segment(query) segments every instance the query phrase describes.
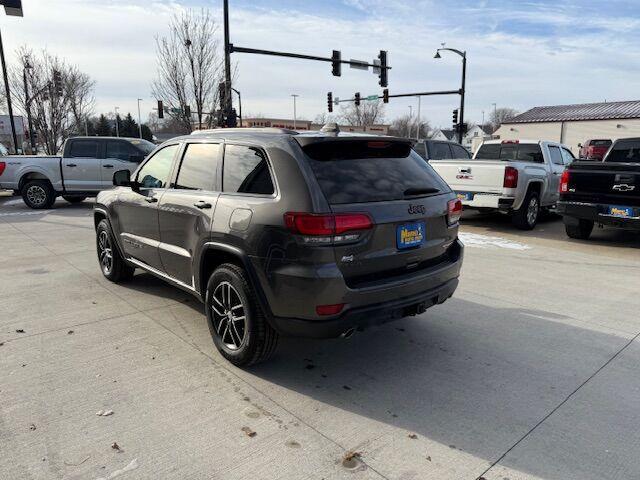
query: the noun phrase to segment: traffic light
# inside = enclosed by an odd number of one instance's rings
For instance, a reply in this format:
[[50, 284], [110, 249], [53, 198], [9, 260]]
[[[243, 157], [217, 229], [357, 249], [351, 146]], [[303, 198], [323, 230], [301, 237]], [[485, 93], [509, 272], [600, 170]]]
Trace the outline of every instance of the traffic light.
[[341, 76], [341, 52], [337, 50], [333, 50], [332, 57], [332, 72], [333, 76]]
[[60, 71], [54, 69], [53, 72], [53, 80], [54, 94], [57, 96], [62, 96], [63, 92], [62, 75]]
[[157, 106], [158, 112], [158, 117], [159, 119], [163, 119], [164, 117], [164, 113], [163, 102], [162, 100], [158, 100], [157, 102], [158, 108]]
[[380, 77], [379, 85], [382, 87], [388, 87], [388, 81], [387, 58], [387, 51], [381, 50], [378, 57], [380, 61], [380, 70], [379, 79]]
[[386, 87], [383, 91], [383, 103], [389, 103], [389, 91]]
[[191, 114], [191, 110], [189, 105], [185, 105], [184, 108], [184, 113], [187, 118], [190, 118]]
[[453, 110], [452, 119], [453, 124], [456, 125], [458, 124], [458, 113], [459, 113], [458, 109], [454, 109], [456, 110]]
[[327, 95], [327, 100], [328, 112], [331, 113], [333, 112], [333, 101], [332, 92], [328, 92]]
[[355, 100], [355, 104], [356, 106], [360, 106], [361, 97], [359, 92], [358, 92], [354, 94]]

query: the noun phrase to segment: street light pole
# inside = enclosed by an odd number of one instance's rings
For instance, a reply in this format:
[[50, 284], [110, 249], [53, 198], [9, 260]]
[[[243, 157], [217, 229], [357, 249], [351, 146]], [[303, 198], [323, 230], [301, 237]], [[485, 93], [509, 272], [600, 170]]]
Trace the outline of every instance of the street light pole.
[[421, 120], [421, 98], [422, 97], [418, 96], [418, 104], [417, 123], [417, 131], [416, 140], [420, 140]]
[[225, 119], [229, 117], [231, 113], [232, 107], [231, 90], [232, 86], [231, 73], [231, 65], [230, 56], [231, 52], [229, 26], [229, 9], [228, 0], [224, 0], [223, 5], [224, 29], [224, 38], [225, 72], [225, 97], [223, 103], [223, 108]]
[[293, 107], [294, 117], [293, 115], [294, 123], [294, 130], [296, 130], [297, 126], [297, 116], [296, 101], [299, 96], [298, 94], [292, 94], [291, 97], [293, 97]]
[[461, 51], [457, 49], [443, 47], [438, 49], [434, 58], [439, 59], [441, 51], [450, 51], [457, 54], [462, 57], [462, 83], [460, 92], [461, 100], [460, 108], [459, 112], [458, 135], [458, 140], [460, 144], [462, 144], [463, 136], [464, 114], [465, 99], [466, 87], [466, 64], [467, 62], [466, 51]]
[[139, 98], [137, 100], [138, 112], [138, 116], [139, 122], [138, 120], [139, 134], [139, 138], [142, 138], [142, 129], [140, 107], [140, 102], [143, 100]]
[[14, 146], [14, 153], [18, 154], [18, 144], [13, 113], [11, 97], [6, 65], [2, 37], [0, 31], [0, 58], [2, 66], [4, 79], [8, 113], [9, 114], [12, 133], [13, 142]]
[[115, 123], [116, 137], [119, 137], [119, 133], [118, 118], [118, 113], [119, 107], [115, 106], [117, 107], [114, 107], [115, 115]]

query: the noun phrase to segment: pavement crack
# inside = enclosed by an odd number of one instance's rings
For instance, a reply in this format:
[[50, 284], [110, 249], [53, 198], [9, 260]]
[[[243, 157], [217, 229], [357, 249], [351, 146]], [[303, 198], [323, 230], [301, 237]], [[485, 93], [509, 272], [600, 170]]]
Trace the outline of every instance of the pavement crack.
[[640, 332], [639, 332], [625, 344], [611, 357], [601, 366], [579, 385], [563, 400], [546, 415], [540, 420], [528, 431], [510, 447], [496, 460], [477, 477], [476, 480], [480, 480], [509, 454], [513, 450], [528, 437], [548, 419], [562, 407], [584, 387], [588, 383], [602, 371], [611, 363], [635, 341], [640, 337]]

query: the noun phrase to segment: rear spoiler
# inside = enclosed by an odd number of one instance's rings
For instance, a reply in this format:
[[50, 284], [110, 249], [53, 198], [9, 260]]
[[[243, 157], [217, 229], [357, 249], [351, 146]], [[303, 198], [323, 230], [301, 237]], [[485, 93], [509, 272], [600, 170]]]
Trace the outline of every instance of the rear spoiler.
[[416, 143], [416, 140], [401, 137], [381, 136], [366, 136], [362, 135], [344, 136], [338, 136], [320, 135], [316, 136], [306, 135], [296, 135], [298, 136], [291, 137], [303, 148], [312, 144], [327, 143], [356, 142], [382, 142], [399, 143], [412, 146]]

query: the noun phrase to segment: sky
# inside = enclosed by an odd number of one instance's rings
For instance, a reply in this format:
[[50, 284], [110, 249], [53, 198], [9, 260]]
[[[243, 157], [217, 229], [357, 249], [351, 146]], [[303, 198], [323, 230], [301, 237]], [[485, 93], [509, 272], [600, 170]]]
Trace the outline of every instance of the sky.
[[[468, 52], [466, 120], [479, 123], [493, 111], [493, 104], [524, 111], [535, 106], [640, 99], [640, 0], [411, 0], [230, 0], [230, 33], [232, 43], [239, 46], [330, 56], [333, 49], [341, 50], [343, 59], [373, 60], [381, 49], [388, 50], [390, 94], [459, 89], [462, 60], [454, 54], [443, 54], [439, 61], [432, 57], [441, 44]], [[209, 8], [222, 25], [222, 0], [23, 0], [24, 18], [0, 16], [0, 25], [8, 63], [16, 62], [14, 51], [23, 44], [37, 50], [44, 48], [78, 66], [95, 80], [96, 113], [119, 111], [137, 116], [137, 101], [140, 97], [143, 122], [155, 104], [150, 87], [156, 71], [155, 37], [167, 34], [169, 17], [184, 8]], [[293, 118], [293, 94], [297, 94], [298, 118], [312, 119], [326, 110], [326, 93], [332, 90], [334, 97], [349, 98], [357, 91], [364, 96], [382, 93], [375, 74], [343, 66], [342, 77], [331, 76], [331, 64], [245, 54], [232, 54], [238, 77], [234, 87], [242, 92], [244, 115]], [[450, 127], [452, 110], [460, 104], [457, 96], [422, 97], [420, 115], [434, 126]], [[418, 98], [394, 99], [386, 106], [386, 121], [418, 109]]]

